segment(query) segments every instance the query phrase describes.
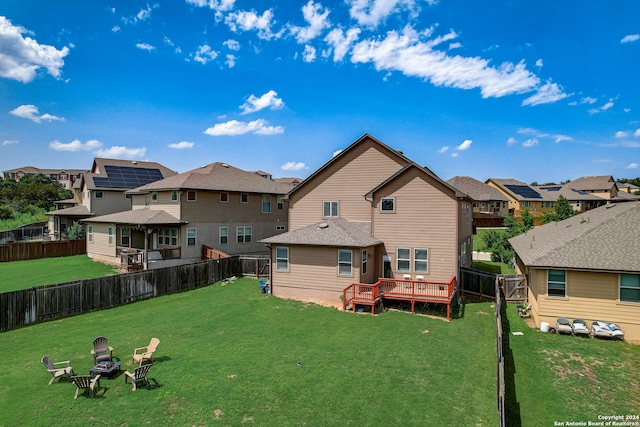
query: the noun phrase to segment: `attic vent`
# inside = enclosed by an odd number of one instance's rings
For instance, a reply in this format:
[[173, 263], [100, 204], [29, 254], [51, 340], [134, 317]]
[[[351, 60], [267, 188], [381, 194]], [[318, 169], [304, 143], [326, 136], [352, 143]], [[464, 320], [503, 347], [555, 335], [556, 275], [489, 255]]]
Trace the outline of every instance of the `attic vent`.
[[323, 229], [325, 229], [329, 227], [329, 224], [325, 222], [318, 224], [318, 228]]
[[608, 204], [607, 206], [606, 204], [606, 209], [608, 209], [612, 208], [616, 206], [616, 204]]
[[133, 160], [132, 163], [132, 164], [136, 165], [134, 164], [137, 164], [137, 161]]

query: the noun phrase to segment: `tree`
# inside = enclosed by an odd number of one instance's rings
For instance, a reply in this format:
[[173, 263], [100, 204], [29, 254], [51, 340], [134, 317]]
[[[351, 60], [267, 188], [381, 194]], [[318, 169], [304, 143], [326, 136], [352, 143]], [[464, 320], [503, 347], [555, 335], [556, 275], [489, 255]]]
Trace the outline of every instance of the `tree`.
[[533, 228], [535, 224], [535, 218], [528, 209], [525, 209], [522, 213], [521, 215], [524, 231], [527, 231]]
[[557, 214], [559, 220], [563, 220], [572, 217], [575, 213], [568, 200], [564, 196], [560, 195], [557, 200], [555, 204], [555, 211]]
[[545, 211], [541, 216], [541, 222], [542, 224], [546, 224], [559, 221], [559, 217], [555, 210]]
[[85, 237], [85, 230], [83, 224], [79, 222], [77, 222], [67, 229], [68, 239], [71, 240], [84, 239]]

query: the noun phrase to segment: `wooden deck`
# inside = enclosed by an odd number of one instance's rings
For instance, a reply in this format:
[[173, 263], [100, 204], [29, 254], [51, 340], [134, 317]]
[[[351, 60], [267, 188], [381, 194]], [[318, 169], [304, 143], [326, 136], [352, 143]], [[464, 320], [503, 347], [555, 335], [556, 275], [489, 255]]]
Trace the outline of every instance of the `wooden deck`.
[[354, 311], [358, 305], [371, 307], [371, 314], [375, 313], [375, 307], [381, 303], [383, 299], [410, 301], [413, 314], [416, 302], [440, 303], [447, 305], [447, 318], [451, 319], [451, 303], [456, 294], [455, 276], [452, 276], [448, 282], [440, 282], [413, 280], [381, 278], [374, 284], [368, 284], [354, 283], [343, 290], [343, 307], [345, 311], [349, 307]]

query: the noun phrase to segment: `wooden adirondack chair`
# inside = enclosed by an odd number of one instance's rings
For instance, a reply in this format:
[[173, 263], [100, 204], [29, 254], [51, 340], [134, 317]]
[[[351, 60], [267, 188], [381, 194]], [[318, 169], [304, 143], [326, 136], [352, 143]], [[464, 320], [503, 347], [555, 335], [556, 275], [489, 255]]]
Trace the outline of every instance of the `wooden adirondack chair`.
[[59, 377], [65, 376], [69, 381], [74, 373], [69, 361], [55, 362], [51, 361], [48, 355], [44, 355], [41, 360], [47, 369], [52, 375], [49, 385], [51, 385], [54, 380]]
[[135, 370], [133, 374], [127, 371], [124, 372], [125, 378], [125, 384], [127, 384], [127, 379], [131, 379], [132, 385], [132, 391], [135, 391], [137, 389], [137, 385], [145, 383], [149, 386], [149, 382], [147, 378], [147, 375], [152, 365], [149, 364], [139, 366]]
[[93, 342], [94, 348], [90, 351], [94, 358], [94, 363], [96, 366], [99, 362], [108, 361], [112, 361], [113, 348], [108, 345], [108, 341], [106, 337], [102, 336], [98, 336]]
[[101, 384], [99, 383], [100, 375], [94, 377], [88, 376], [72, 376], [71, 378], [74, 383], [77, 387], [75, 394], [74, 399], [76, 399], [80, 390], [89, 390], [90, 397], [94, 397], [94, 392], [97, 384], [99, 390]]
[[140, 367], [144, 361], [147, 360], [153, 362], [152, 358], [152, 354], [155, 352], [158, 345], [160, 341], [158, 338], [152, 338], [149, 345], [145, 347], [142, 347], [134, 349], [133, 361], [138, 363]]

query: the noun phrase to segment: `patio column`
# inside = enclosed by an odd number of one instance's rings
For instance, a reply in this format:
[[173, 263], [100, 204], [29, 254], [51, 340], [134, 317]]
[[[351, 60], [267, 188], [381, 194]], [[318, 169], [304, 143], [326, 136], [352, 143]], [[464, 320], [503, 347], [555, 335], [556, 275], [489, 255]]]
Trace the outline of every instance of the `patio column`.
[[144, 266], [144, 270], [148, 270], [148, 238], [149, 240], [148, 228], [145, 227], [144, 230], [144, 236], [145, 234], [144, 243], [143, 262]]

